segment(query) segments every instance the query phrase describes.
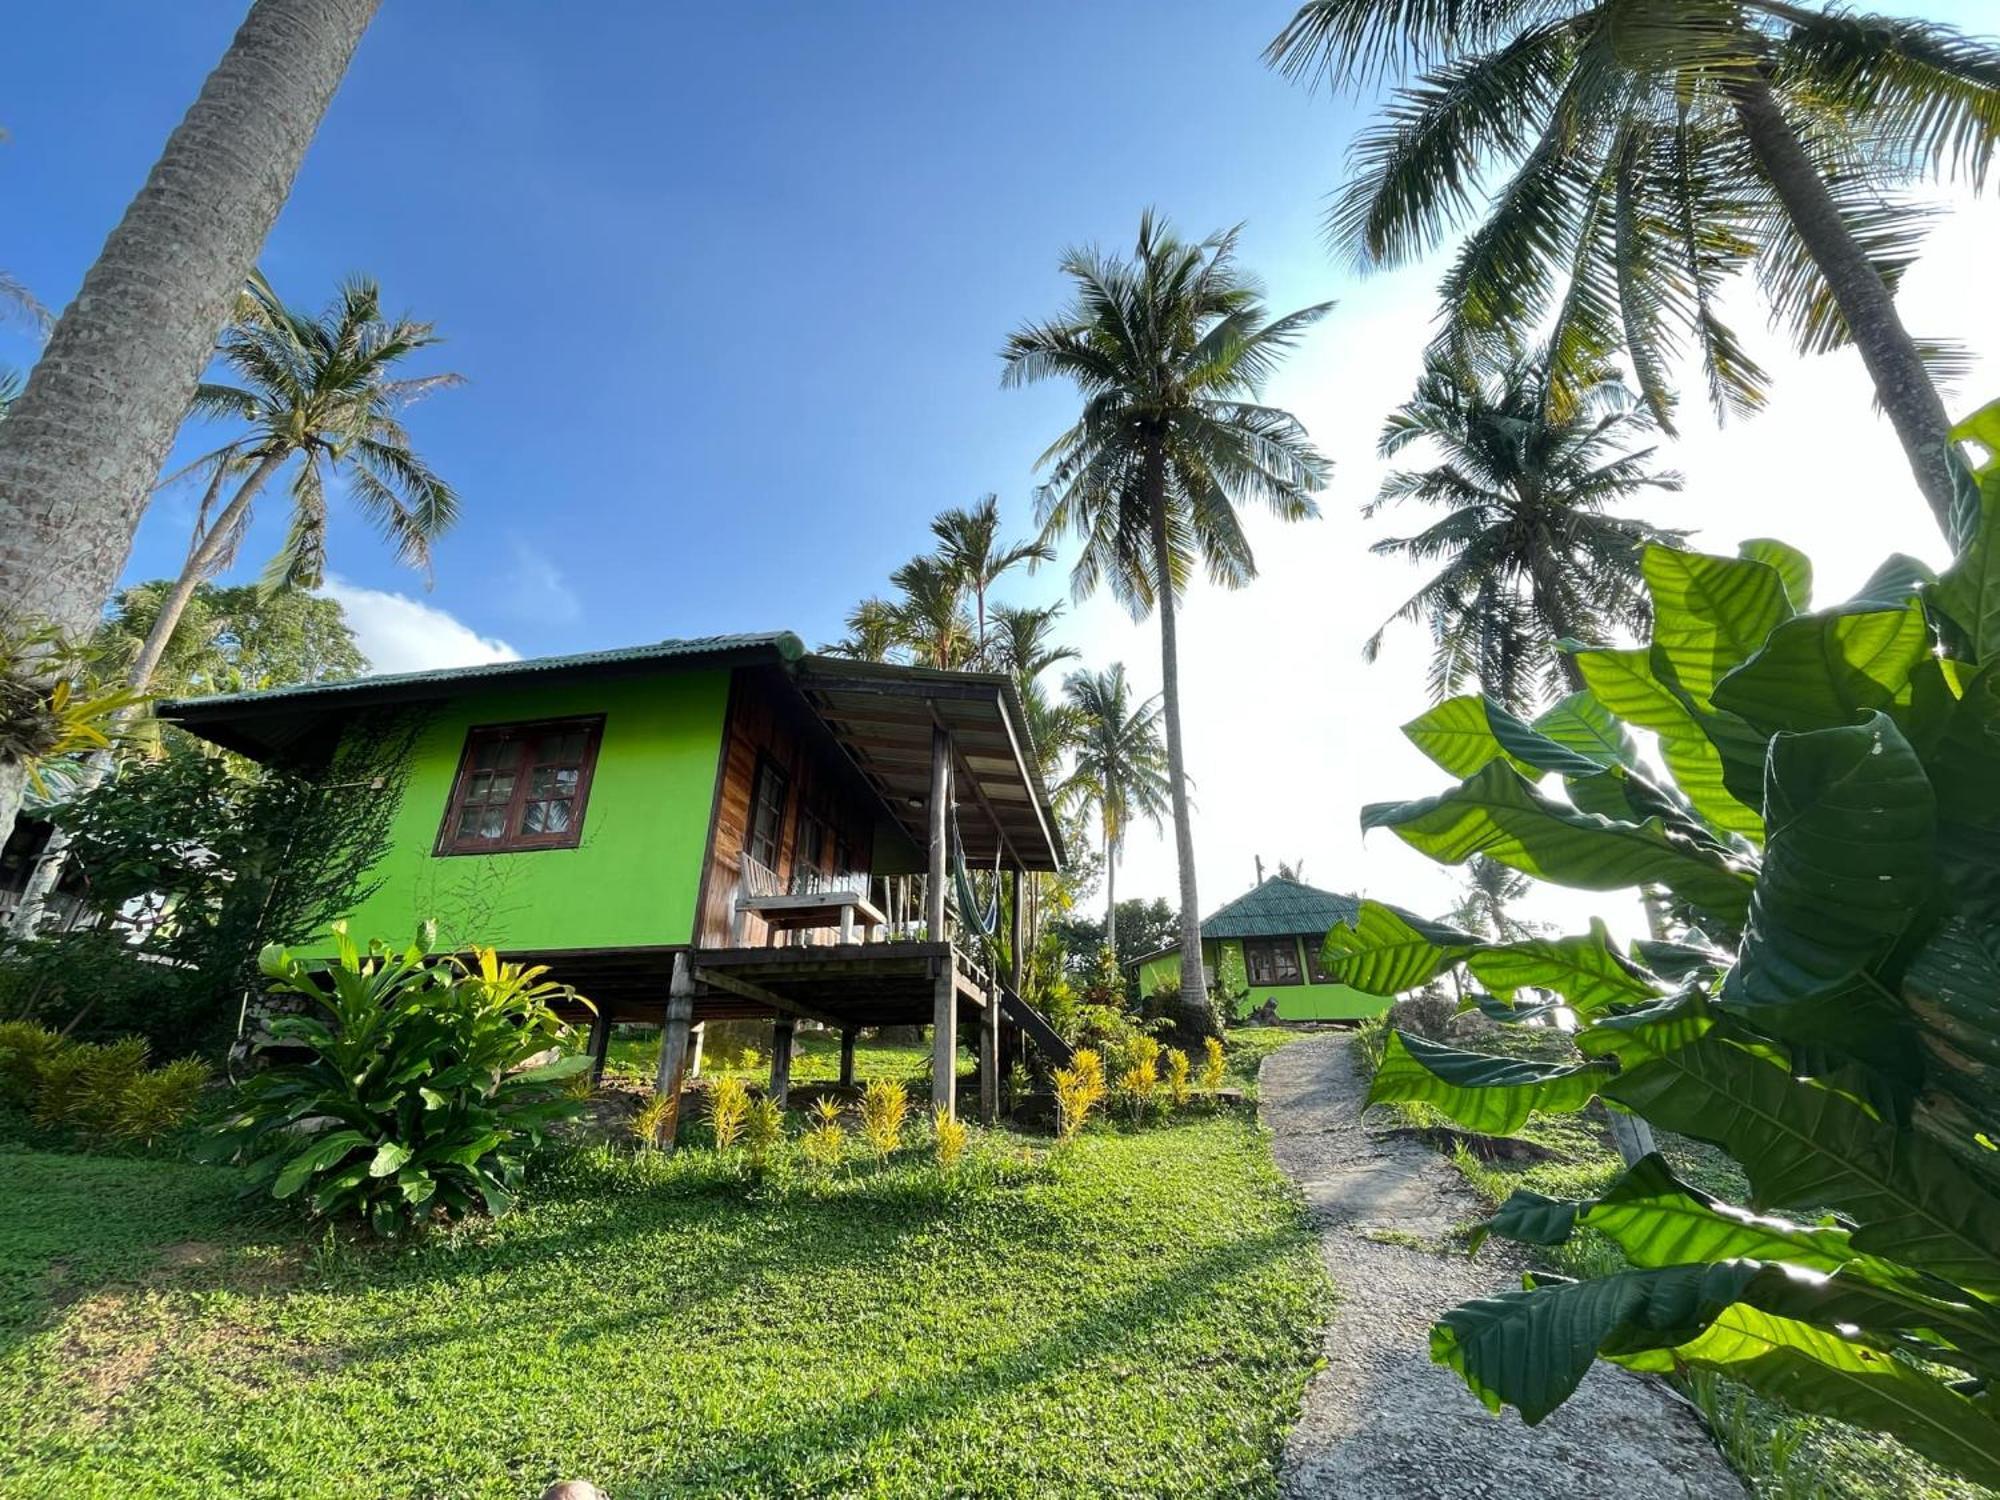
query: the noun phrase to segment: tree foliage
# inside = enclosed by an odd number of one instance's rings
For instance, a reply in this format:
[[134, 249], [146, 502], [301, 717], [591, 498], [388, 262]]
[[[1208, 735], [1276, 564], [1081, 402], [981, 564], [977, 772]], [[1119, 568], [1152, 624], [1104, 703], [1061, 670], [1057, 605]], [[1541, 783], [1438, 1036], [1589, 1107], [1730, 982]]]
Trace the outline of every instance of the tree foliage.
[[[1547, 1245], [1588, 1224], [1616, 1240], [1632, 1269], [1575, 1283], [1548, 1277], [1445, 1314], [1432, 1347], [1488, 1405], [1512, 1404], [1534, 1422], [1566, 1398], [1596, 1356], [1642, 1369], [1712, 1369], [1782, 1402], [1883, 1430], [1979, 1483], [2000, 1484], [2000, 1429], [1989, 1387], [2000, 1375], [2000, 825], [2000, 643], [1985, 603], [2000, 546], [2000, 462], [1983, 470], [1979, 527], [1941, 578], [1894, 559], [1851, 600], [1809, 611], [1804, 559], [1767, 542], [1735, 558], [1648, 548], [1653, 638], [1533, 724], [1470, 703], [1447, 736], [1420, 722], [1411, 737], [1462, 783], [1437, 798], [1369, 807], [1363, 820], [1448, 863], [1480, 854], [1527, 875], [1591, 889], [1664, 886], [1689, 922], [1679, 939], [1616, 951], [1601, 925], [1584, 939], [1488, 938], [1418, 921], [1374, 902], [1327, 939], [1327, 967], [1356, 988], [1393, 995], [1463, 965], [1482, 1010], [1503, 1019], [1552, 994], [1577, 1017], [1577, 1062], [1537, 1065], [1393, 1034], [1370, 1098], [1421, 1100], [1472, 1129], [1513, 1130], [1531, 1110], [1575, 1110], [1592, 1097], [1728, 1151], [1743, 1166], [1753, 1201], [1739, 1209], [1676, 1181], [1658, 1156], [1639, 1161], [1598, 1199], [1568, 1203], [1517, 1193], [1486, 1231]], [[1626, 729], [1654, 734], [1675, 782], [1630, 752]]]
[[[289, 586], [273, 591], [251, 586], [224, 587], [205, 583], [196, 588], [151, 679], [150, 690], [161, 697], [184, 697], [331, 681], [362, 675], [370, 664], [358, 647], [338, 599]], [[97, 640], [111, 659], [130, 662], [148, 637], [172, 583], [157, 579], [122, 590], [113, 602]]]
[[1572, 662], [1553, 644], [1568, 639], [1606, 641], [1621, 629], [1642, 629], [1648, 619], [1638, 560], [1646, 542], [1672, 540], [1677, 534], [1609, 511], [1647, 490], [1678, 490], [1681, 476], [1652, 466], [1653, 448], [1635, 446], [1652, 424], [1608, 369], [1598, 370], [1583, 398], [1559, 412], [1551, 408], [1547, 359], [1517, 356], [1491, 375], [1475, 376], [1448, 359], [1431, 358], [1411, 398], [1390, 415], [1377, 446], [1383, 457], [1402, 455], [1415, 444], [1431, 450], [1432, 466], [1390, 471], [1367, 514], [1406, 502], [1444, 513], [1417, 534], [1380, 538], [1370, 550], [1436, 570], [1365, 645], [1372, 661], [1391, 623], [1422, 622], [1432, 638], [1431, 692], [1441, 700], [1471, 685], [1513, 709], [1582, 686]]

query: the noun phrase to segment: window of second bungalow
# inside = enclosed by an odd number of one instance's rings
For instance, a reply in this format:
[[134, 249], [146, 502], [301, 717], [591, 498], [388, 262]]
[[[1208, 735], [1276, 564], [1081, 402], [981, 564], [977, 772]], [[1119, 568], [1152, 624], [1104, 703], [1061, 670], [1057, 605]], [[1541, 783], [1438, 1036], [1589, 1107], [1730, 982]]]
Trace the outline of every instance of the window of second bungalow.
[[586, 806], [602, 733], [602, 717], [474, 727], [468, 732], [439, 844], [439, 853], [492, 853], [576, 847], [580, 842]]
[[789, 780], [783, 769], [767, 755], [760, 755], [753, 785], [750, 823], [747, 850], [749, 857], [768, 871], [777, 872], [780, 862]]
[[1281, 938], [1247, 939], [1244, 944], [1245, 967], [1248, 980], [1252, 985], [1268, 986], [1295, 985], [1302, 982], [1296, 939], [1290, 936]]

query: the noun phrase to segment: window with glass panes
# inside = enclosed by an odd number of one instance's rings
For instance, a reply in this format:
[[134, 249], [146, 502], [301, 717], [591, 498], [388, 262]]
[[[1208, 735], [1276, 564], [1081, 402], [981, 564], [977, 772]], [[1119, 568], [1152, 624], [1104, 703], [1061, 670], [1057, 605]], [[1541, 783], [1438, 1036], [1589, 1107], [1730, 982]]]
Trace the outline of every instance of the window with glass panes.
[[777, 763], [767, 756], [760, 758], [754, 787], [749, 843], [750, 857], [766, 869], [776, 873], [779, 864], [788, 790], [788, 779]]
[[1274, 939], [1247, 939], [1244, 943], [1244, 954], [1247, 979], [1252, 985], [1288, 985], [1301, 983], [1296, 939], [1289, 937]]
[[479, 727], [469, 731], [440, 844], [440, 853], [483, 853], [574, 847], [578, 844], [603, 722], [601, 718]]

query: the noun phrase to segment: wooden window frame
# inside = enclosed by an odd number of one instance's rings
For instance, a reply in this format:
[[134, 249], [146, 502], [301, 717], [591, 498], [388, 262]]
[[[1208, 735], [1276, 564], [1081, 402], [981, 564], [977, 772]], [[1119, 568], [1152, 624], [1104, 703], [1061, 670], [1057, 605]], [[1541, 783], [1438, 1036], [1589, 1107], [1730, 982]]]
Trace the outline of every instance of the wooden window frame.
[[[1293, 936], [1280, 938], [1243, 938], [1244, 962], [1247, 982], [1253, 987], [1268, 988], [1299, 986], [1305, 982], [1301, 964], [1297, 938]], [[1275, 952], [1289, 952], [1292, 968], [1291, 977], [1258, 978], [1252, 960], [1252, 946]]]
[[[468, 727], [433, 851], [436, 857], [489, 856], [577, 848], [580, 844], [605, 725], [604, 715], [586, 715], [540, 720], [498, 722]], [[575, 810], [571, 825], [560, 833], [527, 835], [511, 831], [494, 840], [462, 841], [455, 837], [455, 827], [473, 767], [475, 750], [482, 741], [497, 735], [526, 742], [551, 733], [584, 733], [585, 739], [574, 800]], [[532, 768], [516, 764], [514, 790], [507, 805], [507, 829], [516, 830], [525, 804], [533, 799], [528, 794]]]
[[1325, 940], [1323, 936], [1317, 942], [1309, 937], [1302, 937], [1301, 942], [1306, 958], [1306, 973], [1311, 983], [1318, 985], [1336, 984], [1340, 982], [1325, 971], [1323, 957]]
[[[792, 778], [790, 772], [767, 750], [760, 750], [751, 783], [743, 846], [745, 855], [761, 864], [775, 876], [783, 877], [784, 839], [792, 801]], [[772, 834], [772, 856], [769, 860], [761, 859], [757, 851], [757, 827], [761, 791], [767, 771], [778, 779], [779, 787], [777, 822]]]

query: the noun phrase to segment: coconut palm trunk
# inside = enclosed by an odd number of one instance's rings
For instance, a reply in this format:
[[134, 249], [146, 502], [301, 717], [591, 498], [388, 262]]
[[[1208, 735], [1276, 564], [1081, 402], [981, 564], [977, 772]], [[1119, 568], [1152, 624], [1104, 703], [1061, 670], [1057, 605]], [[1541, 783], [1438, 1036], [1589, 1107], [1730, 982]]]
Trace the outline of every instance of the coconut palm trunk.
[[[150, 493], [217, 336], [293, 183], [305, 152], [380, 0], [257, 0], [53, 331], [25, 389], [0, 428], [0, 599], [12, 619], [51, 622], [73, 634], [89, 631], [122, 569]], [[12, 831], [26, 769], [0, 766], [0, 841]]]
[[1203, 969], [1195, 861], [1180, 714], [1176, 605], [1165, 496], [1165, 476], [1159, 458], [1153, 458], [1148, 479], [1157, 580], [1157, 607], [1160, 625], [1163, 683], [1162, 700], [1182, 915], [1180, 926], [1180, 1003], [1192, 1019], [1206, 1019], [1209, 1008], [1206, 980]]
[[1860, 245], [1769, 86], [1761, 76], [1748, 76], [1727, 86], [1749, 148], [1821, 272], [1873, 382], [1880, 405], [1894, 427], [1920, 489], [1946, 538], [1956, 543], [1952, 518], [1955, 487], [1949, 437], [1951, 422], [1912, 337], [1904, 327], [1890, 291]]
[[[193, 542], [180, 576], [162, 602], [152, 626], [128, 670], [127, 685], [134, 694], [145, 694], [195, 591], [213, 572], [253, 499], [288, 455], [272, 451], [259, 460], [215, 522]], [[53, 828], [29, 875], [8, 930], [17, 941], [35, 938], [45, 917], [48, 900], [60, 883], [68, 864], [71, 839], [65, 827]], [[94, 790], [110, 771], [113, 758], [110, 751], [99, 751], [89, 757], [73, 785], [71, 795], [78, 798]], [[138, 711], [135, 707], [118, 716], [121, 724]]]
[[1105, 946], [1115, 954], [1117, 950], [1117, 930], [1115, 880], [1118, 848], [1108, 826], [1105, 831], [1106, 873], [1106, 913]]

